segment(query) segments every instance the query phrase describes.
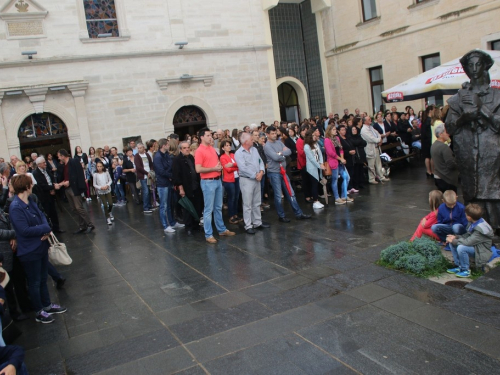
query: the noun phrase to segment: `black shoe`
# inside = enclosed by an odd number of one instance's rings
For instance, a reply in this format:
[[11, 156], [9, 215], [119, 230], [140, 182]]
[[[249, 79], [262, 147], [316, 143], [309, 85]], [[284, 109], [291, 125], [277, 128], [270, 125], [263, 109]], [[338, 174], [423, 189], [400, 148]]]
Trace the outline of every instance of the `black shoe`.
[[72, 233], [74, 234], [78, 234], [85, 233], [87, 229], [80, 229], [74, 232]]
[[258, 226], [254, 227], [254, 229], [259, 229], [270, 228], [270, 224], [266, 223], [267, 222], [262, 222], [262, 224]]
[[290, 221], [291, 220], [285, 217], [280, 217], [279, 220], [280, 222], [289, 223]]
[[64, 285], [66, 280], [65, 278], [60, 278], [62, 279], [57, 280], [56, 284], [56, 288], [59, 290], [63, 288]]
[[19, 314], [11, 317], [15, 321], [21, 321], [29, 319], [29, 317], [27, 315], [23, 314]]
[[256, 231], [252, 228], [248, 228], [250, 229], [246, 229], [246, 233], [248, 234], [252, 234], [252, 235], [256, 233]]
[[53, 233], [58, 233], [59, 234], [67, 232], [64, 230], [57, 229], [59, 230], [53, 230]]
[[91, 225], [89, 225], [85, 231], [86, 234], [88, 234], [93, 230], [95, 229], [95, 226]]
[[296, 217], [297, 221], [298, 220], [310, 219], [311, 217], [311, 215], [302, 214], [302, 215]]

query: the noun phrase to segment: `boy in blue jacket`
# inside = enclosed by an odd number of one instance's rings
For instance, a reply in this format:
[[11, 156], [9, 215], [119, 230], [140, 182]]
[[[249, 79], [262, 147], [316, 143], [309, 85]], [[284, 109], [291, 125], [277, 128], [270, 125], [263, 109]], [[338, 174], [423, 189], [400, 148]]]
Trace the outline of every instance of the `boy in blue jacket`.
[[476, 268], [481, 268], [488, 262], [492, 255], [491, 247], [494, 234], [493, 230], [489, 224], [482, 218], [483, 212], [482, 208], [476, 204], [469, 204], [465, 209], [467, 219], [469, 222], [466, 233], [462, 235], [448, 235], [446, 240], [450, 245], [456, 267], [446, 271], [459, 277], [470, 277], [469, 261], [469, 257], [475, 258]]
[[[457, 196], [455, 192], [451, 190], [446, 190], [443, 195], [443, 202], [439, 207], [437, 216], [438, 224], [433, 225], [431, 228], [434, 233], [440, 238], [441, 242], [445, 243], [447, 235], [453, 234], [457, 235], [461, 235], [465, 233], [468, 222], [466, 217], [464, 205], [457, 201]], [[449, 244], [447, 244], [444, 250], [451, 251]]]

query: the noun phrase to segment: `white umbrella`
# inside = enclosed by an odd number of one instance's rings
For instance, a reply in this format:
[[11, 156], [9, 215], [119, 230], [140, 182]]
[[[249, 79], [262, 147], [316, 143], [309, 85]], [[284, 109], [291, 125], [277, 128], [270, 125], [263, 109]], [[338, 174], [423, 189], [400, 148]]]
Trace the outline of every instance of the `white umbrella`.
[[[460, 57], [423, 73], [400, 84], [382, 92], [382, 97], [386, 103], [393, 102], [410, 101], [436, 95], [455, 95], [464, 82], [469, 82], [469, 79], [465, 73], [459, 60]], [[482, 51], [487, 53], [494, 59], [494, 63], [489, 72], [491, 80], [490, 86], [496, 88], [500, 88], [500, 51], [489, 51]]]

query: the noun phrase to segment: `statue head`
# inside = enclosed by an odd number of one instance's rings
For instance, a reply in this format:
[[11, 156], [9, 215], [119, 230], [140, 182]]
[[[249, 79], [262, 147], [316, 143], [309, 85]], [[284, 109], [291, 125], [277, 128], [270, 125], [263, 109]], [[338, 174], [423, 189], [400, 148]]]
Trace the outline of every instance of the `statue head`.
[[493, 58], [488, 54], [483, 51], [475, 49], [469, 52], [462, 57], [460, 61], [464, 70], [467, 75], [472, 81], [476, 81], [485, 78], [485, 80], [488, 84], [490, 82], [488, 70], [491, 68], [494, 62]]

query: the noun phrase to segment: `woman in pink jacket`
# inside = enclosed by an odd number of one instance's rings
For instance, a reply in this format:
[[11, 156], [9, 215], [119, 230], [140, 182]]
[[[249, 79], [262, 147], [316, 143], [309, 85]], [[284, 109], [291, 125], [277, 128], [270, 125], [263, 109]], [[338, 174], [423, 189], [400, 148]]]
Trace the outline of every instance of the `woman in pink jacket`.
[[[327, 160], [332, 171], [332, 190], [334, 194], [335, 204], [340, 205], [345, 204], [348, 202], [353, 202], [353, 199], [349, 198], [347, 194], [347, 188], [349, 181], [349, 175], [345, 166], [346, 162], [340, 140], [337, 135], [337, 130], [335, 124], [329, 124], [325, 133], [325, 142], [324, 142]], [[343, 178], [342, 189], [342, 198], [339, 197], [338, 186], [338, 180], [339, 176]]]

